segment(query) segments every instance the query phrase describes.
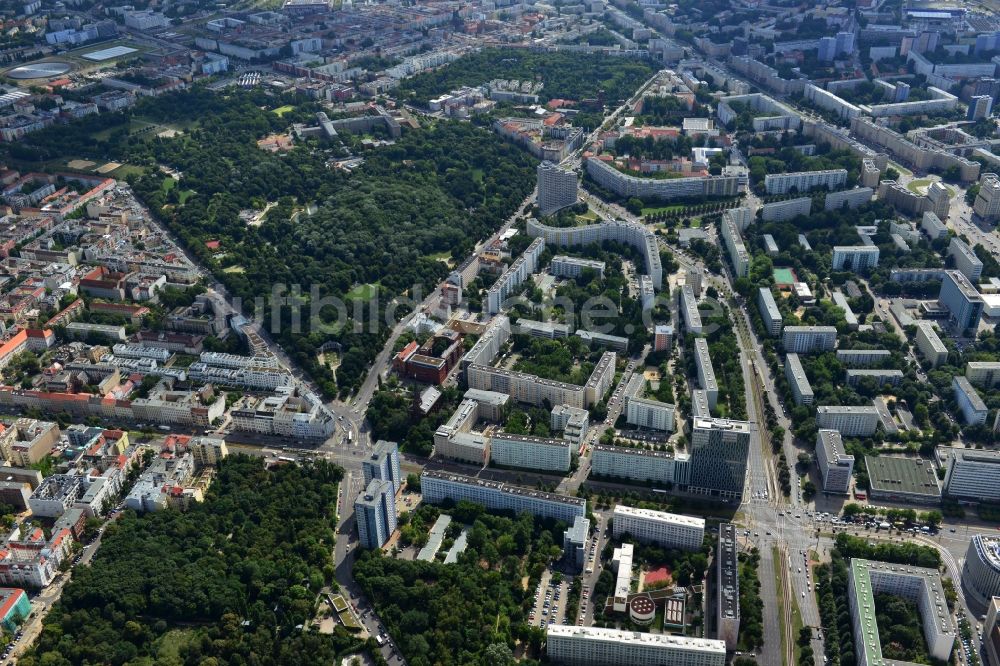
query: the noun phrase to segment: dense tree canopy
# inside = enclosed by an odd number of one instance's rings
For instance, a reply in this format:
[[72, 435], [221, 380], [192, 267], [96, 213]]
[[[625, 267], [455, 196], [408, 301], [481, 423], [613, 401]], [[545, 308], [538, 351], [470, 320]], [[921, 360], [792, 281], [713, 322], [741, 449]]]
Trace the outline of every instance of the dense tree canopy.
[[544, 83], [539, 95], [541, 100], [560, 99], [578, 100], [603, 98], [606, 103], [611, 104], [628, 98], [657, 69], [651, 61], [592, 54], [538, 52], [519, 49], [501, 49], [489, 48], [465, 56], [442, 68], [423, 73], [403, 81], [397, 91], [398, 97], [424, 104], [430, 99], [450, 90], [463, 86], [478, 86], [497, 78], [539, 81]]
[[[314, 615], [316, 594], [332, 577], [331, 553], [333, 549], [337, 484], [344, 471], [321, 460], [307, 467], [289, 465], [266, 471], [260, 458], [231, 456], [223, 462], [203, 504], [194, 504], [187, 513], [171, 510], [139, 516], [129, 511], [107, 528], [99, 551], [90, 566], [79, 566], [48, 617], [36, 649], [19, 663], [29, 666], [44, 665], [154, 663], [159, 665], [216, 664], [330, 664], [334, 656], [359, 642], [342, 632], [331, 636], [294, 629], [299, 624], [308, 626]], [[165, 657], [165, 642], [184, 644], [177, 657]]]

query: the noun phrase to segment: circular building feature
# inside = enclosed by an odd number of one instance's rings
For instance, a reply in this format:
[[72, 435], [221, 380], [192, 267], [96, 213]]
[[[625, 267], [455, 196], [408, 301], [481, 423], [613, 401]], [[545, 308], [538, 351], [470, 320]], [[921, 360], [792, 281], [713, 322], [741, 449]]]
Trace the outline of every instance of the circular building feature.
[[989, 599], [994, 596], [1000, 596], [1000, 537], [996, 536], [977, 534], [972, 537], [968, 549], [962, 573], [963, 588], [982, 604], [988, 603]]
[[629, 602], [629, 616], [636, 624], [645, 625], [651, 624], [655, 616], [656, 605], [650, 596], [643, 594], [633, 597]]
[[58, 61], [47, 61], [23, 65], [10, 69], [4, 75], [13, 79], [22, 80], [37, 79], [58, 76], [69, 71], [72, 67], [69, 63]]

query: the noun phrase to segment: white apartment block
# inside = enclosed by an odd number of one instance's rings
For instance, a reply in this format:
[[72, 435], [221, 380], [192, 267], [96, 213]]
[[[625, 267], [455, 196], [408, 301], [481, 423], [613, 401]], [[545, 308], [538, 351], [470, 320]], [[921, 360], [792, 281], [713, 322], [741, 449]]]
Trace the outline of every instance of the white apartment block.
[[486, 328], [474, 345], [463, 357], [461, 363], [463, 369], [471, 364], [487, 365], [493, 361], [499, 353], [504, 344], [509, 340], [511, 333], [510, 319], [505, 315], [497, 315], [491, 319]]
[[[923, 213], [921, 224], [921, 229], [928, 235], [931, 240], [935, 240], [948, 235], [948, 229], [944, 222], [932, 211], [927, 211]], [[1000, 199], [997, 203], [1000, 204]]]
[[794, 400], [796, 405], [809, 405], [813, 403], [814, 399], [814, 393], [803, 368], [798, 354], [792, 353], [786, 354], [785, 369], [785, 376], [791, 388]]
[[605, 262], [563, 255], [557, 255], [552, 258], [549, 268], [551, 273], [556, 277], [571, 278], [575, 279], [581, 275], [584, 270], [592, 270], [596, 273], [597, 277], [603, 279], [606, 267]]
[[965, 376], [971, 384], [990, 388], [1000, 383], [1000, 362], [980, 361], [971, 361], [967, 363]]
[[954, 376], [952, 384], [953, 394], [960, 410], [965, 424], [973, 426], [985, 423], [987, 417], [988, 409], [976, 390], [965, 376]]
[[695, 551], [700, 549], [704, 541], [705, 519], [658, 511], [616, 505], [613, 514], [613, 529], [615, 538], [620, 539], [626, 534], [643, 543], [653, 543], [669, 549]]
[[717, 403], [719, 390], [711, 359], [709, 352], [708, 341], [704, 338], [697, 338], [694, 342], [694, 347], [695, 361], [699, 383], [699, 388], [705, 391], [709, 401], [709, 405], [710, 409], [715, 407]]
[[272, 391], [279, 388], [293, 386], [292, 376], [284, 370], [270, 370], [251, 368], [239, 368], [239, 369], [210, 366], [202, 362], [197, 362], [190, 365], [187, 374], [189, 379], [196, 381], [226, 386], [232, 386], [265, 391]]
[[467, 372], [469, 388], [504, 393], [511, 396], [516, 401], [538, 406], [547, 401], [552, 405], [563, 404], [578, 408], [588, 408], [600, 401], [610, 387], [614, 377], [616, 356], [614, 352], [605, 352], [585, 385], [581, 386], [539, 378], [533, 375], [475, 364], [468, 367]]
[[602, 628], [564, 625], [550, 625], [547, 630], [546, 641], [548, 658], [553, 662], [573, 666], [662, 666], [667, 663], [673, 666], [724, 666], [726, 659], [726, 646], [724, 641], [659, 634], [644, 633]]
[[812, 197], [801, 197], [793, 199], [768, 203], [762, 206], [762, 219], [765, 221], [785, 221], [790, 220], [800, 215], [809, 215], [812, 207]]
[[736, 526], [731, 523], [720, 523], [719, 528], [719, 537], [714, 564], [716, 571], [717, 595], [716, 604], [717, 636], [719, 640], [723, 640], [729, 650], [735, 650], [738, 643], [740, 619], [739, 570], [739, 548]]
[[675, 406], [671, 404], [649, 399], [633, 397], [628, 397], [626, 407], [627, 423], [640, 427], [668, 432], [673, 432], [675, 427]]
[[728, 209], [723, 214], [720, 224], [720, 232], [725, 244], [737, 277], [746, 277], [749, 273], [750, 256], [745, 247], [737, 221], [737, 215]]
[[816, 461], [823, 480], [823, 491], [846, 495], [849, 491], [855, 458], [846, 453], [840, 432], [829, 429], [820, 429], [817, 433], [815, 452]]
[[804, 98], [820, 108], [832, 111], [838, 115], [842, 119], [849, 120], [863, 113], [860, 108], [844, 100], [835, 94], [821, 88], [810, 83], [806, 84], [803, 92]]
[[421, 491], [424, 502], [439, 504], [448, 499], [455, 501], [467, 500], [493, 510], [504, 510], [516, 513], [527, 512], [539, 517], [556, 519], [572, 524], [577, 516], [586, 517], [586, 501], [581, 498], [559, 495], [441, 471], [425, 469], [421, 476]]
[[534, 238], [544, 238], [545, 242], [556, 247], [564, 247], [614, 241], [629, 245], [640, 251], [643, 255], [646, 271], [653, 283], [654, 288], [660, 289], [662, 284], [662, 266], [659, 245], [654, 234], [643, 225], [620, 221], [607, 222], [577, 227], [552, 227], [544, 225], [536, 220], [528, 219], [526, 226], [527, 234]]
[[987, 604], [995, 597], [1000, 597], [1000, 537], [995, 535], [977, 534], [972, 537], [968, 547], [962, 573], [962, 581], [963, 589], [972, 596], [979, 604]]
[[536, 271], [538, 260], [545, 248], [545, 241], [537, 237], [525, 250], [487, 290], [486, 310], [490, 314], [496, 314], [500, 312], [504, 303], [516, 289]]
[[836, 358], [840, 363], [849, 368], [868, 367], [879, 364], [891, 357], [891, 351], [884, 349], [838, 349], [836, 352]]
[[730, 197], [738, 195], [745, 180], [745, 176], [737, 175], [728, 175], [673, 178], [664, 179], [633, 176], [620, 171], [600, 158], [592, 157], [586, 160], [586, 168], [589, 175], [600, 185], [624, 197], [655, 198], [665, 200], [687, 197], [713, 196]]
[[879, 248], [875, 245], [862, 245], [860, 246], [834, 246], [832, 253], [831, 266], [833, 270], [858, 271], [867, 271], [877, 266], [880, 255]]
[[980, 179], [980, 189], [975, 200], [973, 208], [975, 213], [982, 218], [986, 220], [995, 220], [1000, 218], [1000, 178], [994, 173], [985, 173]]
[[946, 472], [944, 483], [944, 493], [951, 497], [968, 501], [996, 502], [1000, 500], [1000, 483], [996, 483], [1000, 475], [1000, 452], [989, 450], [978, 450], [950, 448], [947, 453]]
[[577, 201], [578, 191], [578, 182], [576, 173], [562, 168], [548, 161], [543, 161], [537, 168], [537, 200], [541, 215], [545, 216], [550, 215], [563, 208], [574, 205]]
[[786, 326], [783, 330], [783, 346], [786, 353], [807, 354], [814, 352], [832, 351], [836, 345], [837, 333], [836, 327], [830, 326]]
[[933, 569], [865, 560], [855, 557], [849, 564], [849, 600], [853, 625], [854, 641], [859, 666], [876, 666], [891, 663], [883, 657], [876, 617], [875, 598], [877, 594], [890, 594], [902, 597], [917, 604], [920, 614], [921, 625], [930, 656], [943, 662], [948, 660], [955, 643], [956, 631], [952, 623], [939, 572]]
[[661, 487], [688, 486], [690, 469], [689, 458], [686, 454], [651, 451], [645, 449], [610, 446], [595, 444], [592, 449], [591, 474], [603, 477], [626, 479], [654, 483]]
[[680, 295], [680, 308], [685, 327], [688, 332], [698, 335], [702, 332], [703, 326], [698, 306], [698, 302], [693, 289], [689, 284], [682, 287]]
[[876, 431], [880, 420], [878, 410], [873, 406], [818, 406], [817, 411], [817, 425], [822, 429], [830, 429], [838, 431], [842, 436], [853, 437], [864, 437], [873, 435]]
[[847, 169], [830, 170], [786, 173], [782, 174], [769, 174], [765, 176], [765, 189], [767, 194], [785, 194], [794, 191], [805, 193], [817, 188], [832, 190], [843, 188], [846, 184], [847, 176]]
[[619, 547], [613, 550], [612, 567], [616, 574], [616, 579], [614, 593], [612, 599], [614, 612], [624, 612], [627, 607], [628, 597], [631, 591], [631, 582], [633, 569], [634, 547], [633, 543], [624, 543]]
[[241, 431], [298, 438], [327, 438], [336, 432], [336, 419], [318, 397], [310, 393], [299, 394], [289, 389], [279, 389], [275, 394], [261, 399], [247, 398], [236, 404], [230, 413], [234, 428]]
[[924, 358], [930, 363], [932, 367], [937, 367], [946, 361], [948, 354], [948, 349], [941, 340], [930, 321], [921, 320], [916, 323], [917, 330], [915, 338], [916, 345]]
[[960, 238], [953, 237], [950, 242], [948, 249], [948, 255], [954, 259], [955, 268], [965, 275], [968, 279], [974, 283], [978, 281], [982, 274], [983, 268], [983, 263], [976, 255], [973, 249]]
[[553, 439], [506, 433], [498, 433], [492, 437], [490, 449], [490, 459], [493, 464], [501, 466], [546, 471], [566, 472], [570, 469], [572, 454], [572, 443], [563, 439]]
[[720, 99], [717, 108], [717, 114], [722, 124], [728, 124], [737, 117], [738, 112], [730, 106], [734, 103], [744, 104], [754, 112], [753, 127], [755, 132], [783, 130], [796, 130], [800, 128], [802, 123], [801, 117], [790, 107], [766, 95], [759, 93], [727, 96]]
[[580, 444], [586, 436], [589, 428], [589, 412], [584, 409], [576, 408], [562, 404], [554, 406], [551, 413], [550, 426], [552, 430], [563, 431], [563, 438], [576, 444]]
[[775, 337], [781, 334], [783, 320], [779, 309], [770, 288], [760, 288], [758, 292], [758, 307], [765, 327], [770, 336]]

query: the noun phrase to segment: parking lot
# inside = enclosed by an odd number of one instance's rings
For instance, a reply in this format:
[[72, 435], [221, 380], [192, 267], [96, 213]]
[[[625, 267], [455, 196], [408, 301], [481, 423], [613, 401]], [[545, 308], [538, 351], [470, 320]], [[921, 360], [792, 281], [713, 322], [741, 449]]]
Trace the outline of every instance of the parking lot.
[[550, 624], [566, 624], [566, 603], [568, 598], [569, 584], [565, 579], [558, 584], [552, 584], [550, 571], [546, 570], [543, 574], [535, 594], [535, 603], [529, 614], [529, 623], [542, 628]]

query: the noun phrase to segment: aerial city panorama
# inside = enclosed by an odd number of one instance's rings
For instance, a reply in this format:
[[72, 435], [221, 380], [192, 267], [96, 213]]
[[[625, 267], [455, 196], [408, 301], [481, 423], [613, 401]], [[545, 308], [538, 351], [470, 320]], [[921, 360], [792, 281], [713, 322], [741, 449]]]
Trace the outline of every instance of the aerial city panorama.
[[128, 0], [0, 0], [0, 666], [1000, 666], [1000, 113], [1000, 0]]

